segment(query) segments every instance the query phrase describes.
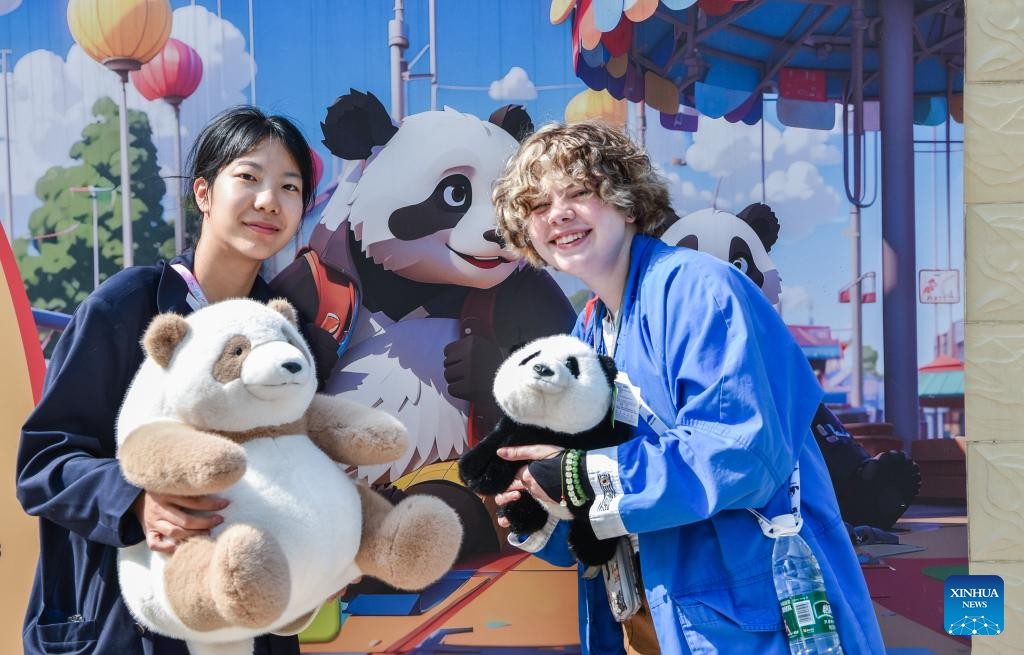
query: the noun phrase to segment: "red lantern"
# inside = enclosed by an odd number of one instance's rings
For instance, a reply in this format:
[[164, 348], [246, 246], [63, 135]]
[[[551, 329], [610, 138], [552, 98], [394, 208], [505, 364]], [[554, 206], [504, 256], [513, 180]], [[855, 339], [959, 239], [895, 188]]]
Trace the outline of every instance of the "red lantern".
[[174, 107], [194, 92], [202, 79], [203, 67], [201, 58], [195, 50], [181, 41], [171, 38], [157, 55], [137, 71], [130, 73], [133, 83], [138, 91], [148, 100], [163, 99]]
[[[201, 58], [195, 50], [181, 41], [170, 37], [160, 52], [137, 71], [130, 73], [133, 83], [138, 91], [148, 100], [164, 99], [174, 110], [176, 127], [175, 150], [175, 161], [177, 176], [180, 180], [182, 169], [180, 111], [180, 103], [195, 91], [202, 79], [203, 67]], [[184, 201], [179, 187], [177, 213], [174, 224], [175, 230], [175, 252], [180, 253], [184, 249], [186, 237], [184, 227]]]

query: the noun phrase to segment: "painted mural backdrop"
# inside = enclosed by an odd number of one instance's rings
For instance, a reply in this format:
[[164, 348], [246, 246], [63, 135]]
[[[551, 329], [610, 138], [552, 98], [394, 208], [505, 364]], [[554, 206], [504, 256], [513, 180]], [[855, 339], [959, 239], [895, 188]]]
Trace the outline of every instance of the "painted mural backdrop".
[[[341, 356], [327, 389], [399, 415], [414, 435], [409, 451], [394, 465], [360, 468], [352, 473], [398, 494], [432, 493], [456, 507], [467, 527], [467, 539], [457, 568], [420, 594], [402, 594], [368, 580], [326, 607], [302, 637], [306, 653], [423, 651], [528, 652], [577, 650], [575, 571], [552, 567], [507, 546], [490, 510], [460, 483], [452, 461], [493, 423], [496, 411], [488, 387], [492, 372], [513, 346], [535, 336], [567, 330], [587, 296], [578, 283], [555, 272], [532, 272], [504, 251], [495, 235], [489, 185], [524, 132], [550, 120], [602, 118], [637, 133], [641, 108], [587, 89], [574, 73], [569, 24], [551, 25], [549, 0], [437, 2], [435, 52], [429, 52], [428, 0], [406, 0], [405, 102], [396, 116], [389, 71], [388, 26], [394, 4], [374, 1], [173, 0], [168, 44], [159, 68], [126, 83], [134, 263], [150, 263], [174, 253], [176, 222], [186, 246], [195, 235], [195, 216], [182, 201], [176, 144], [187, 150], [199, 128], [223, 107], [249, 102], [295, 119], [313, 145], [323, 170], [316, 204], [293, 243], [267, 266], [266, 275], [293, 298], [312, 327], [314, 349]], [[24, 287], [32, 307], [71, 313], [93, 287], [123, 266], [119, 76], [90, 57], [72, 38], [65, 0], [0, 0], [0, 50], [7, 115], [0, 172], [11, 250], [4, 262], [8, 288]], [[772, 256], [781, 280], [781, 310], [788, 323], [829, 327], [838, 339], [849, 337], [850, 311], [837, 297], [850, 278], [840, 121], [829, 131], [783, 127], [769, 97], [759, 125], [700, 117], [694, 133], [666, 130], [651, 110], [643, 137], [653, 160], [669, 182], [675, 211], [681, 216], [713, 207], [735, 213], [754, 202], [769, 203], [782, 225]], [[921, 149], [918, 217], [919, 260], [924, 268], [962, 268], [958, 253], [944, 255], [963, 235], [944, 228], [943, 165], [936, 153]], [[931, 340], [962, 316], [962, 304], [919, 315], [921, 362], [931, 360]], [[5, 426], [12, 435], [30, 406], [30, 365], [16, 377], [21, 387], [2, 390]], [[879, 270], [881, 246], [878, 206], [863, 213], [863, 271]], [[13, 534], [30, 544], [31, 524], [4, 501], [4, 563]], [[878, 305], [864, 306], [866, 351], [881, 350], [881, 323]], [[0, 337], [22, 348], [23, 312], [11, 311]], [[850, 364], [837, 357], [829, 370], [839, 394]], [[5, 624], [20, 625], [19, 600], [4, 605]], [[921, 141], [936, 139], [933, 128], [915, 128]], [[13, 464], [13, 439], [7, 439], [3, 459]], [[869, 381], [866, 404], [880, 405]], [[867, 162], [868, 179], [878, 183], [873, 161]], [[950, 193], [953, 208], [961, 203], [958, 185]], [[430, 59], [436, 59], [436, 81], [430, 81]]]

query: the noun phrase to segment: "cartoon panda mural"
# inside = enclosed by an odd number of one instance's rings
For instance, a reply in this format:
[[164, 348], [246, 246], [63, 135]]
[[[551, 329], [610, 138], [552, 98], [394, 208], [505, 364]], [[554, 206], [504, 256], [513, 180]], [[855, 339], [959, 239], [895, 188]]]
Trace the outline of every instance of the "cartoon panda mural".
[[[889, 451], [872, 458], [846, 430], [839, 419], [822, 404], [813, 420], [812, 430], [825, 458], [844, 520], [855, 526], [865, 525], [888, 530], [905, 511], [920, 490], [921, 478], [919, 466], [902, 451]], [[780, 223], [769, 205], [754, 202], [737, 214], [715, 209], [704, 209], [673, 220], [660, 236], [666, 243], [707, 252], [736, 266], [758, 285], [773, 304], [777, 304], [781, 290], [781, 278], [768, 253], [779, 237]], [[878, 537], [862, 531], [857, 538]]]
[[428, 464], [457, 459], [469, 443], [487, 434], [500, 415], [490, 391], [494, 372], [512, 349], [536, 338], [570, 330], [576, 316], [570, 304], [549, 274], [529, 268], [504, 248], [496, 233], [490, 187], [521, 138], [534, 128], [523, 107], [504, 106], [487, 121], [448, 108], [411, 115], [396, 126], [376, 96], [353, 91], [337, 99], [322, 124], [325, 145], [348, 164], [310, 239], [309, 247], [272, 282], [294, 303], [308, 324], [318, 361], [334, 362], [324, 390], [394, 414], [411, 430], [411, 445], [403, 457], [392, 465], [359, 467], [358, 476], [373, 483], [391, 483]]

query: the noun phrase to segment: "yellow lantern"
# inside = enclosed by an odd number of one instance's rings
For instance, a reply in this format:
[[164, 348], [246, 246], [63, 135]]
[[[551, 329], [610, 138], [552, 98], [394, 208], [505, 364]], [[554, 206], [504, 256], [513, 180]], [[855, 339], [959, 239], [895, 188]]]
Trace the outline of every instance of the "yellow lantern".
[[576, 95], [567, 105], [565, 111], [565, 119], [567, 123], [571, 123], [589, 120], [601, 120], [617, 127], [624, 128], [627, 117], [626, 101], [622, 100], [617, 100], [605, 91], [596, 91], [588, 89]]
[[121, 79], [121, 94], [119, 106], [120, 138], [120, 162], [122, 210], [123, 266], [127, 268], [133, 265], [134, 244], [132, 235], [130, 170], [128, 158], [128, 129], [126, 95], [126, 85], [130, 71], [138, 70], [162, 50], [170, 35], [172, 20], [172, 13], [169, 0], [69, 0], [67, 14], [70, 31], [81, 48], [92, 58], [118, 74]]
[[69, 0], [67, 13], [69, 28], [76, 41], [90, 57], [114, 70], [120, 70], [122, 66], [135, 71], [159, 53], [170, 36], [172, 21], [172, 13], [169, 0]]

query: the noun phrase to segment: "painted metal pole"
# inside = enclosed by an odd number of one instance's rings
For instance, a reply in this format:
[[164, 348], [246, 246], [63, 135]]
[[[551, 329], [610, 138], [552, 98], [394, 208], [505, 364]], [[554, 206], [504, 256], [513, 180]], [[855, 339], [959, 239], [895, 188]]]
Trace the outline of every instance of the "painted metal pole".
[[88, 190], [91, 201], [92, 217], [93, 262], [94, 276], [94, 291], [99, 285], [99, 252], [97, 192], [96, 187], [89, 186]]
[[437, 56], [436, 19], [436, 0], [428, 0], [429, 22], [429, 61], [431, 81], [430, 84], [430, 108], [432, 111], [437, 110], [438, 78], [437, 69]]
[[851, 85], [853, 109], [854, 169], [854, 185], [853, 194], [856, 201], [850, 204], [851, 260], [854, 283], [850, 291], [852, 329], [850, 343], [852, 365], [850, 404], [855, 407], [863, 407], [863, 373], [862, 290], [861, 255], [860, 206], [862, 192], [861, 149], [863, 134], [863, 49], [864, 31], [867, 26], [863, 9], [863, 0], [855, 0], [852, 9], [852, 40]]
[[917, 282], [916, 277], [913, 130], [913, 82], [914, 0], [887, 0], [879, 4], [882, 18], [881, 52], [882, 204], [882, 233], [883, 239], [882, 272], [885, 410], [886, 420], [894, 425], [895, 434], [903, 439], [905, 449], [909, 451], [910, 442], [919, 435], [919, 409], [917, 367]]
[[121, 90], [119, 115], [120, 131], [120, 168], [122, 205], [123, 268], [133, 267], [133, 240], [131, 206], [131, 185], [129, 155], [126, 86], [128, 79], [128, 70], [118, 71], [121, 78]]
[[9, 89], [7, 77], [8, 71], [8, 58], [13, 52], [9, 49], [0, 49], [0, 62], [2, 62], [2, 72], [4, 91], [5, 142], [6, 174], [6, 211], [3, 221], [3, 226], [9, 241], [13, 241], [13, 221], [14, 217], [11, 148], [11, 139], [12, 135], [11, 128], [9, 102]]
[[393, 120], [401, 121], [405, 116], [404, 79], [405, 67], [404, 52], [408, 45], [408, 40], [405, 34], [404, 13], [404, 5], [403, 0], [395, 0], [394, 11], [394, 19], [389, 21], [389, 35], [391, 98], [391, 115]]
[[249, 43], [249, 50], [250, 58], [249, 63], [250, 85], [250, 104], [256, 106], [256, 76], [255, 53], [254, 28], [253, 9], [253, 1], [248, 0], [248, 21]]
[[635, 113], [634, 118], [637, 143], [641, 148], [645, 148], [646, 136], [646, 103], [642, 100], [634, 104]]
[[174, 142], [175, 168], [176, 172], [175, 177], [177, 192], [177, 209], [174, 226], [175, 254], [180, 254], [185, 249], [184, 218], [185, 220], [183, 185], [182, 180], [182, 160], [180, 114], [180, 103], [173, 103], [176, 129]]
[[849, 404], [854, 407], [863, 407], [863, 350], [862, 327], [862, 306], [861, 302], [862, 294], [860, 212], [859, 206], [851, 202], [850, 209], [851, 261], [854, 280], [853, 286], [849, 289], [851, 309], [851, 321], [852, 327], [850, 343], [848, 347], [852, 361], [852, 371]]

